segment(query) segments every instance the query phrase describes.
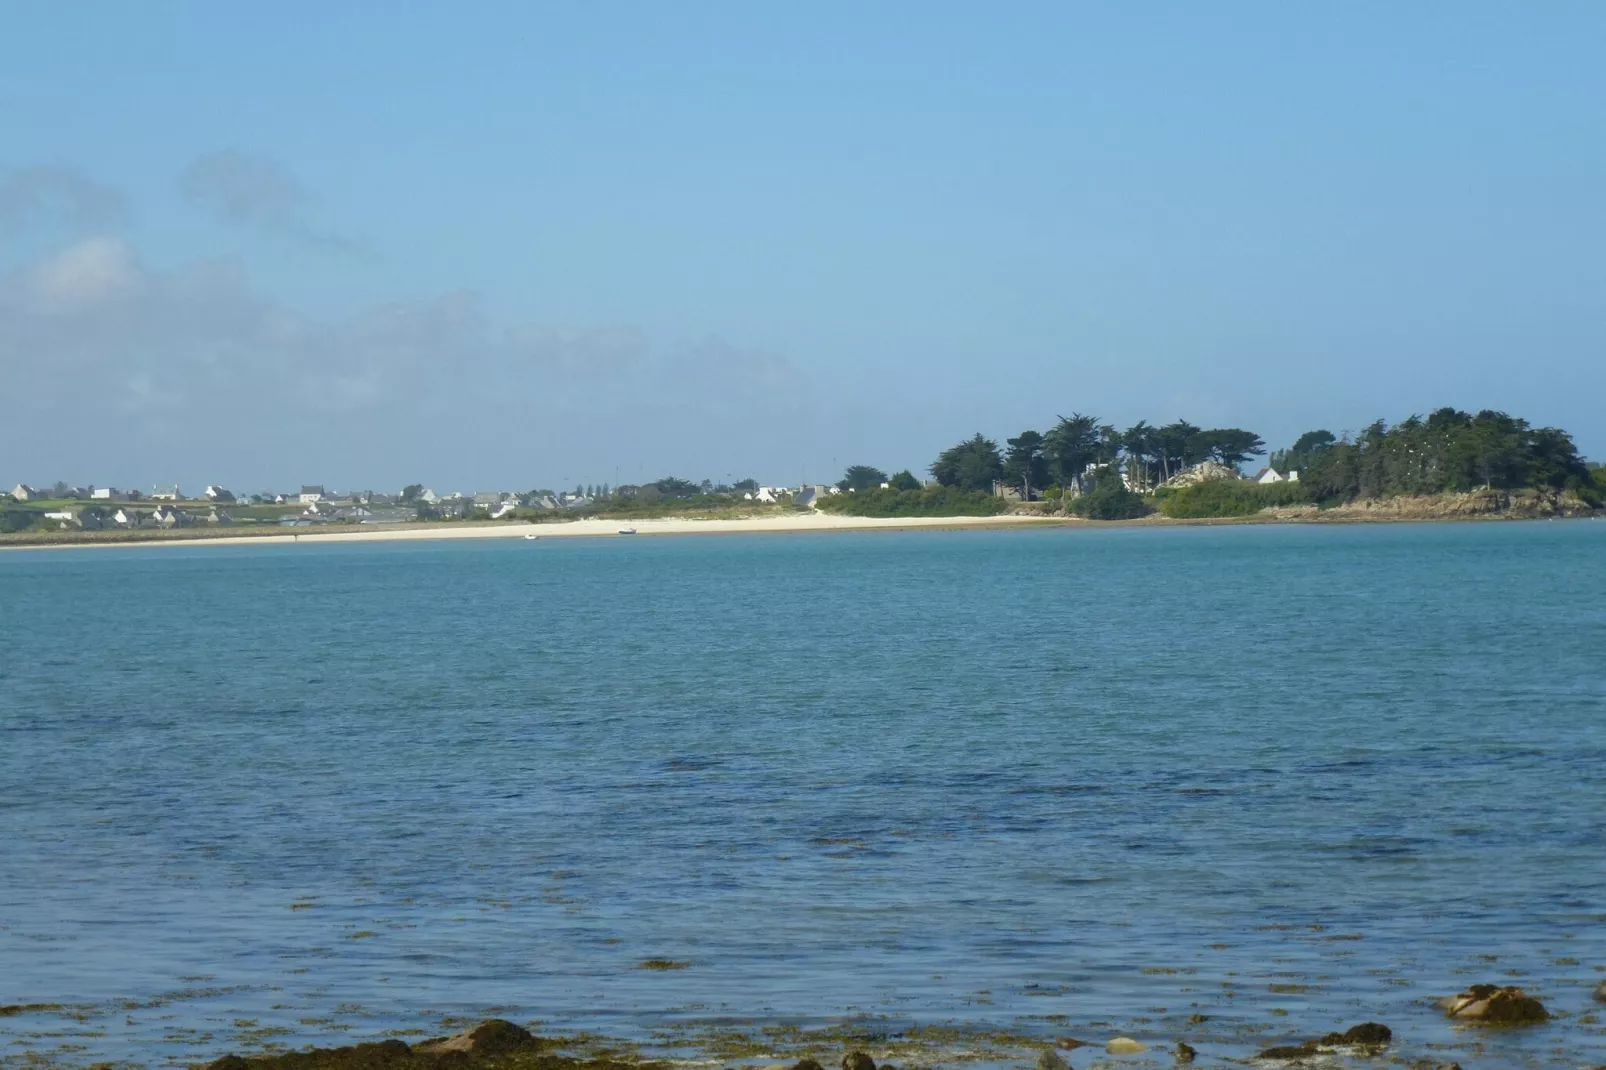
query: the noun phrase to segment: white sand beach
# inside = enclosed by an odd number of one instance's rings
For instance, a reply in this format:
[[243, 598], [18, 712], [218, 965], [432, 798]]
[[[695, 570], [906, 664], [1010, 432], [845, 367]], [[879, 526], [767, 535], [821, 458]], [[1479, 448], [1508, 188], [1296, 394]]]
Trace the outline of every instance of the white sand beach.
[[620, 537], [622, 529], [632, 529], [634, 536], [833, 532], [867, 530], [952, 529], [1054, 524], [1067, 521], [1025, 516], [897, 518], [866, 518], [811, 511], [787, 514], [726, 519], [669, 518], [649, 520], [586, 519], [538, 524], [509, 522], [393, 527], [361, 527], [276, 529], [275, 534], [156, 538], [122, 541], [85, 540], [80, 542], [19, 545], [13, 549], [206, 546], [229, 545], [297, 544], [468, 539], [521, 539], [533, 535], [540, 539]]

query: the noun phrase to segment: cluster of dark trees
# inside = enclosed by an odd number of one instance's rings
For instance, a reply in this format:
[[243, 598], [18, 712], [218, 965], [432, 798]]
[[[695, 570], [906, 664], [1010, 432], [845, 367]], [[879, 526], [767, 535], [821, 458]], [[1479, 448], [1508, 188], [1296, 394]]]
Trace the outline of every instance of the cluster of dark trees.
[[865, 465], [854, 465], [847, 468], [843, 479], [839, 480], [836, 485], [840, 490], [857, 492], [887, 488], [898, 491], [918, 490], [923, 486], [922, 482], [908, 470], [902, 470], [890, 476], [879, 468]]
[[1490, 409], [1473, 414], [1445, 407], [1424, 418], [1415, 415], [1391, 428], [1380, 419], [1351, 440], [1340, 440], [1327, 431], [1309, 432], [1288, 450], [1272, 455], [1273, 467], [1299, 470], [1301, 482], [1316, 500], [1345, 500], [1469, 491], [1484, 488], [1511, 490], [1537, 487], [1588, 494], [1595, 489], [1596, 479], [1567, 432], [1556, 428], [1532, 427], [1524, 420]]
[[[1490, 409], [1475, 414], [1444, 407], [1425, 417], [1414, 416], [1392, 427], [1379, 420], [1351, 439], [1320, 429], [1303, 434], [1290, 448], [1270, 454], [1270, 466], [1282, 473], [1296, 471], [1310, 501], [1337, 501], [1479, 489], [1551, 488], [1598, 496], [1603, 476], [1584, 461], [1566, 431], [1530, 425], [1524, 420]], [[1143, 421], [1123, 431], [1082, 414], [1071, 414], [1044, 432], [1029, 430], [1005, 441], [1004, 448], [979, 433], [943, 451], [929, 469], [937, 484], [987, 493], [1000, 481], [1018, 487], [1026, 499], [1049, 487], [1092, 494], [1103, 484], [1121, 483], [1141, 492], [1153, 488], [1188, 467], [1208, 460], [1232, 468], [1266, 452], [1263, 440], [1253, 432], [1236, 428], [1203, 429], [1182, 420], [1158, 427]]]
[[1183, 420], [1157, 427], [1144, 421], [1124, 430], [1100, 422], [1097, 417], [1073, 413], [1044, 432], [1028, 430], [1006, 440], [1005, 448], [979, 434], [942, 452], [931, 467], [932, 476], [939, 484], [990, 492], [995, 481], [1004, 481], [1020, 488], [1024, 498], [1049, 486], [1086, 491], [1095, 490], [1101, 475], [1127, 474], [1129, 481], [1139, 488], [1152, 487], [1188, 467], [1209, 459], [1233, 468], [1250, 457], [1265, 454], [1264, 441], [1254, 432], [1235, 428], [1204, 429]]

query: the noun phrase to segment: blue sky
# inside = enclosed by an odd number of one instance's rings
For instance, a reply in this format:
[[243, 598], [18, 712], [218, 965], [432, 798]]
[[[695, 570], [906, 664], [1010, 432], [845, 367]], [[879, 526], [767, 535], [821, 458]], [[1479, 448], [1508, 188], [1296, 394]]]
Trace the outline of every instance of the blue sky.
[[9, 4], [0, 49], [0, 328], [0, 479], [141, 485], [173, 479], [255, 488], [316, 481], [338, 486], [526, 487], [678, 476], [825, 480], [851, 462], [923, 469], [939, 449], [977, 430], [1000, 438], [1080, 410], [1125, 426], [1140, 419], [1251, 427], [1276, 448], [1313, 426], [1339, 431], [1440, 406], [1495, 407], [1571, 430], [1588, 454], [1606, 457], [1602, 249], [1606, 249], [1605, 6], [1593, 3], [850, 4], [655, 3], [267, 4]]

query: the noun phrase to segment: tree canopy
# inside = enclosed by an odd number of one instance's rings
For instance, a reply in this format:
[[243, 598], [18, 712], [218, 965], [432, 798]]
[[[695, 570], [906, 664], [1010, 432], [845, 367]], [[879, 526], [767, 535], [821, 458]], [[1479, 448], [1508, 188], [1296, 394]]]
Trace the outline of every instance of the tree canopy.
[[1506, 490], [1533, 487], [1578, 491], [1588, 487], [1591, 475], [1568, 433], [1556, 428], [1532, 428], [1526, 421], [1492, 409], [1475, 414], [1444, 407], [1423, 418], [1414, 415], [1391, 429], [1382, 419], [1365, 428], [1353, 441], [1336, 441], [1315, 453], [1300, 477], [1322, 499], [1378, 498], [1400, 495], [1419, 495], [1486, 488]]
[[1036, 431], [1026, 430], [1018, 436], [1007, 440], [1008, 450], [1004, 458], [1004, 473], [1014, 483], [1020, 485], [1023, 499], [1031, 500], [1033, 486], [1041, 488], [1048, 482], [1048, 464], [1044, 456], [1044, 436]]
[[880, 488], [882, 484], [888, 482], [887, 474], [878, 468], [866, 465], [852, 465], [847, 468], [843, 478], [837, 485], [843, 491], [859, 491]]
[[942, 452], [930, 468], [933, 477], [940, 485], [970, 490], [991, 492], [994, 483], [1003, 476], [1003, 464], [996, 442], [984, 437], [979, 432], [971, 438]]

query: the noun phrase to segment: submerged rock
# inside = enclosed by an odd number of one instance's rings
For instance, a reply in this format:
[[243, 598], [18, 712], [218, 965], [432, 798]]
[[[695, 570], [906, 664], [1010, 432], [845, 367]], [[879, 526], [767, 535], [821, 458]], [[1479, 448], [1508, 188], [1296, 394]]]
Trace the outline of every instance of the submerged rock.
[[1548, 1013], [1540, 1002], [1517, 987], [1488, 985], [1473, 985], [1467, 990], [1444, 1001], [1442, 1005], [1449, 1015], [1461, 1020], [1500, 1025], [1515, 1025], [1541, 1023], [1549, 1019]]
[[1341, 1033], [1330, 1033], [1319, 1039], [1308, 1040], [1298, 1045], [1277, 1046], [1263, 1050], [1256, 1058], [1285, 1060], [1307, 1058], [1339, 1047], [1360, 1047], [1375, 1052], [1389, 1044], [1392, 1039], [1392, 1032], [1387, 1026], [1377, 1023], [1361, 1023]]
[[1040, 1053], [1035, 1064], [1036, 1070], [1069, 1070], [1068, 1063], [1053, 1050], [1045, 1050]]
[[226, 1055], [208, 1065], [207, 1070], [475, 1070], [495, 1068], [529, 1068], [533, 1070], [668, 1070], [666, 1063], [622, 1062], [608, 1057], [578, 1058], [552, 1053], [553, 1041], [543, 1041], [511, 1022], [494, 1018], [453, 1036], [424, 1041], [413, 1047], [397, 1039], [348, 1046], [271, 1055]]
[[1106, 1043], [1106, 1051], [1110, 1054], [1133, 1054], [1145, 1052], [1149, 1050], [1148, 1046], [1131, 1038], [1123, 1037], [1117, 1037]]
[[420, 1053], [435, 1054], [462, 1052], [472, 1055], [489, 1057], [536, 1049], [540, 1044], [529, 1031], [511, 1022], [500, 1019], [491, 1019], [453, 1036], [428, 1040], [418, 1043], [414, 1050]]
[[1597, 1001], [1606, 1002], [1606, 981], [1603, 981], [1596, 986], [1594, 993], [1594, 997]]
[[844, 1056], [842, 1062], [842, 1070], [876, 1070], [876, 1065], [871, 1057], [863, 1051], [852, 1051]]
[[1087, 1043], [1068, 1036], [1061, 1036], [1056, 1042], [1058, 1047], [1065, 1050], [1074, 1050], [1088, 1045]]
[[1322, 1039], [1321, 1044], [1328, 1046], [1356, 1045], [1370, 1047], [1383, 1047], [1392, 1041], [1392, 1032], [1390, 1028], [1379, 1023], [1368, 1022], [1354, 1026], [1343, 1033], [1329, 1033]]
[[1196, 1050], [1184, 1041], [1178, 1041], [1176, 1045], [1174, 1054], [1177, 1062], [1181, 1064], [1192, 1063], [1197, 1055]]

